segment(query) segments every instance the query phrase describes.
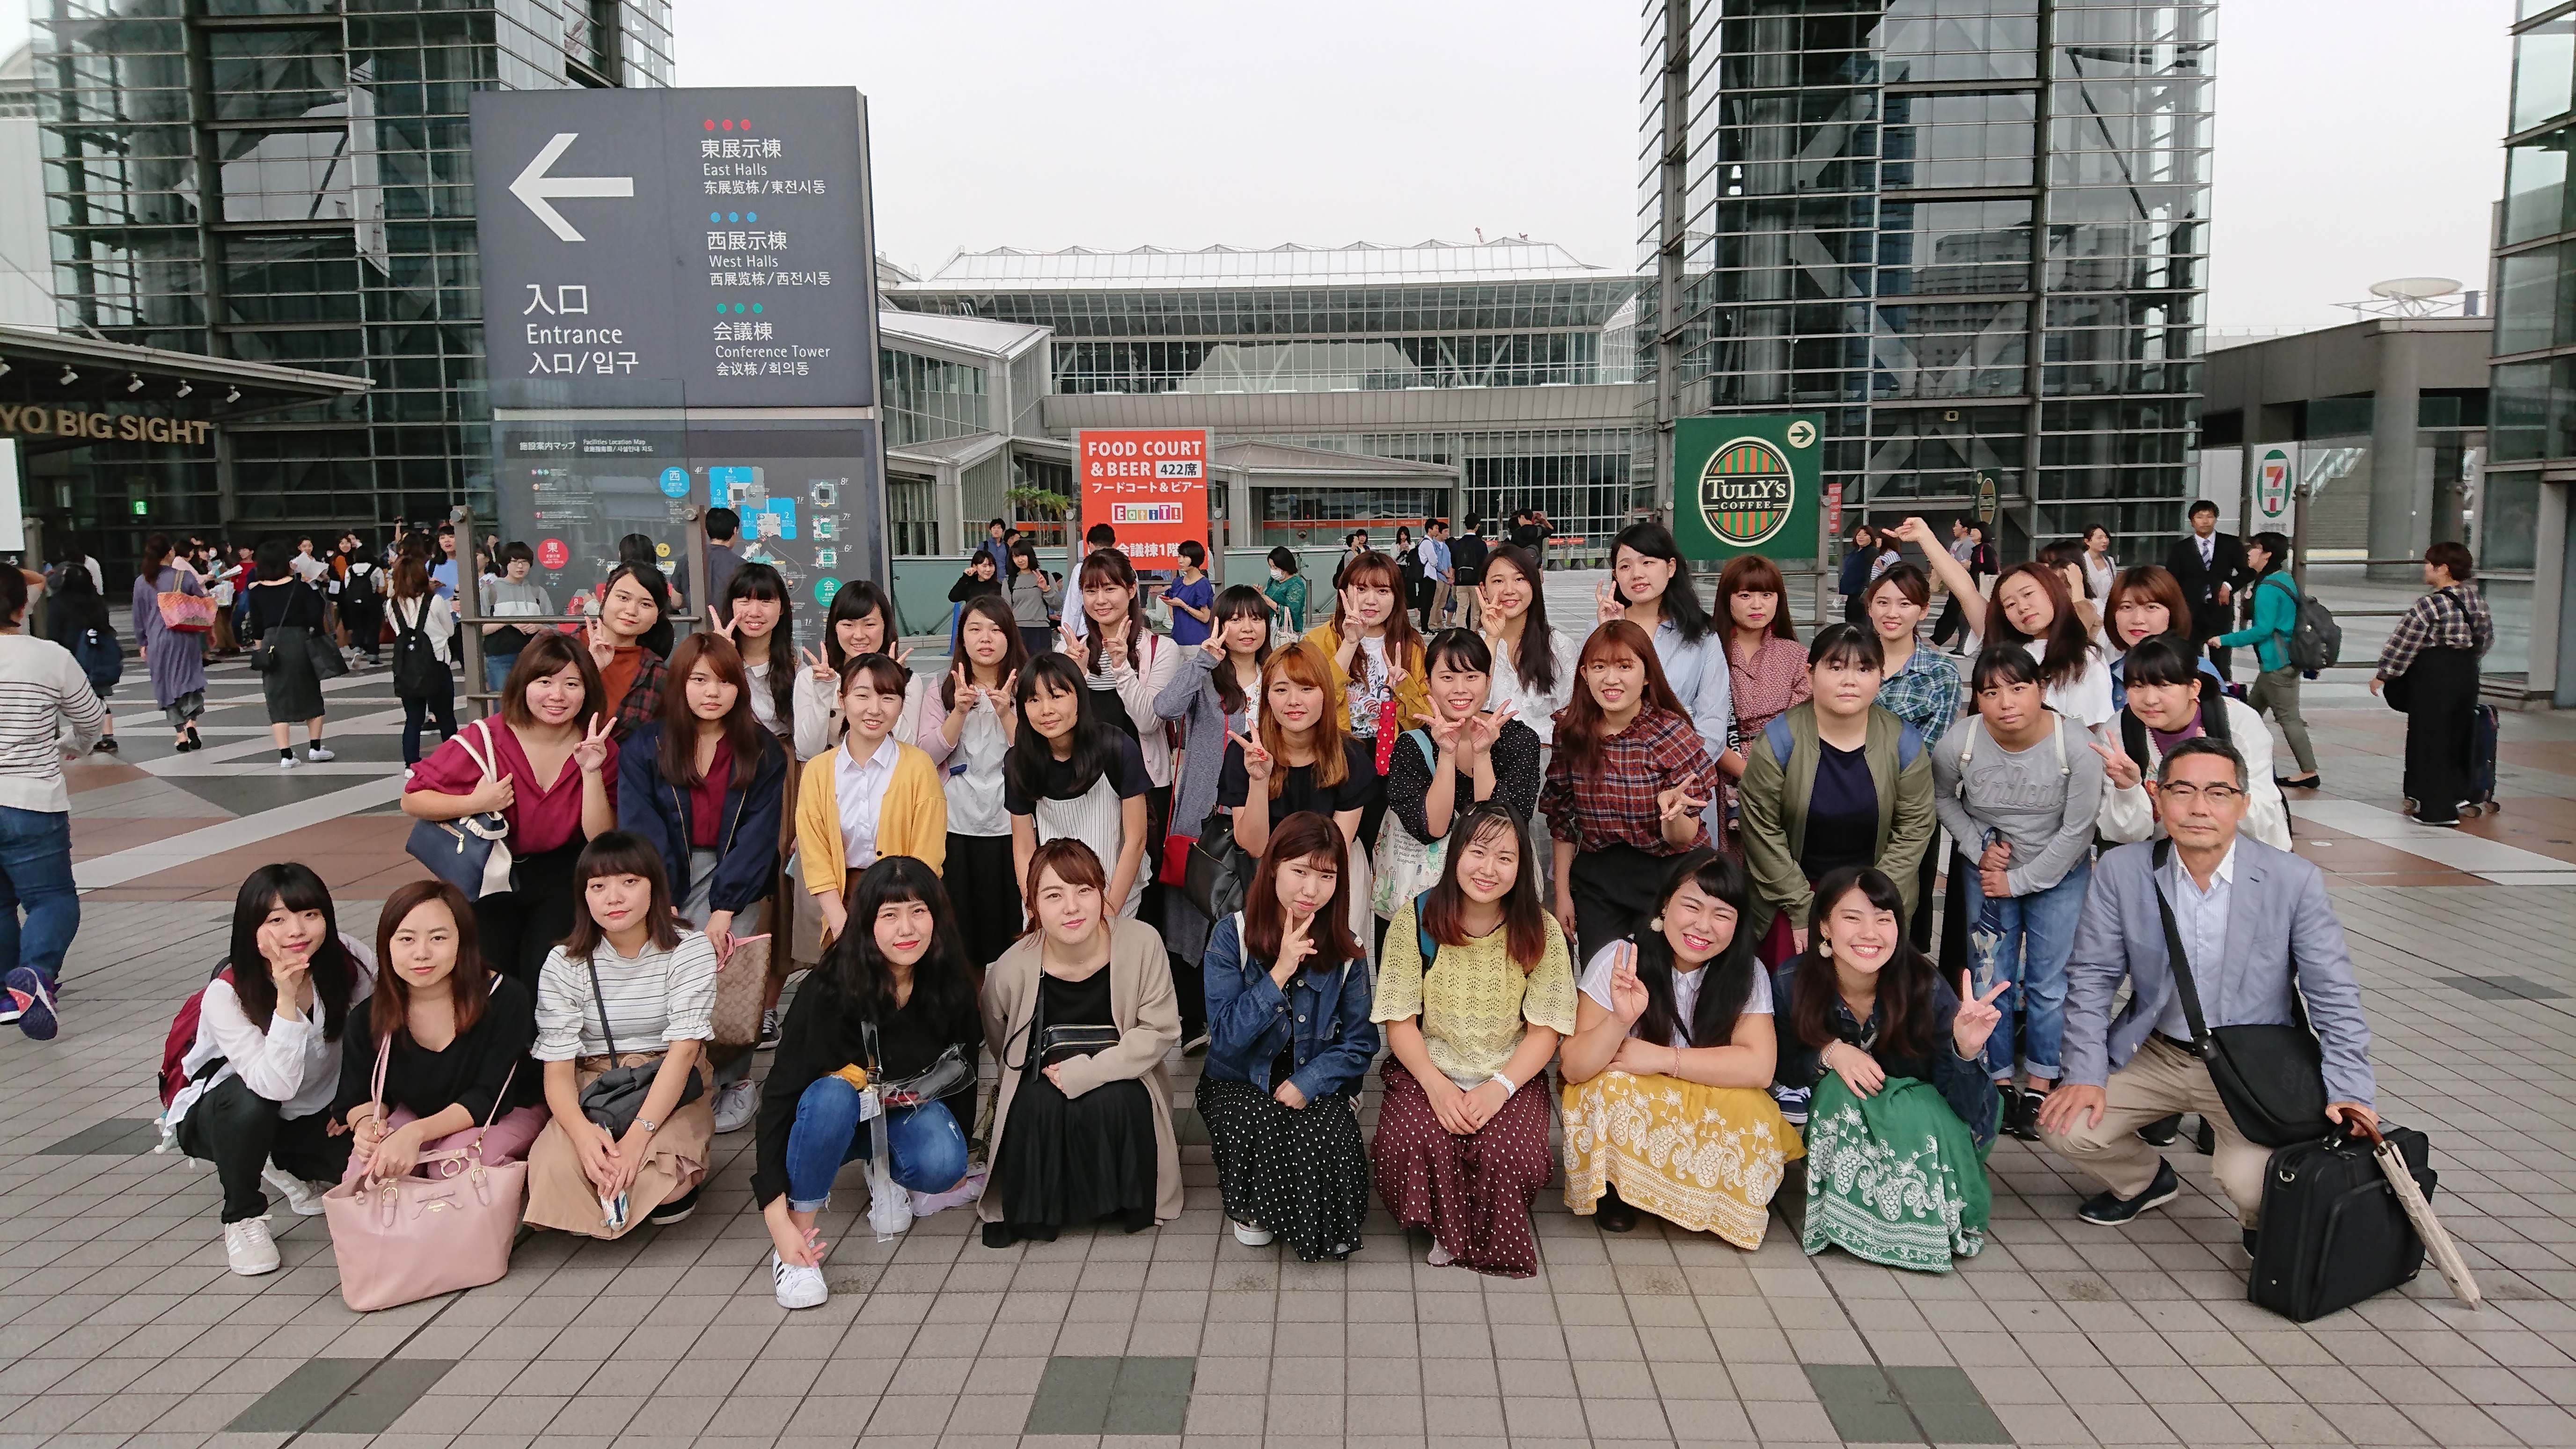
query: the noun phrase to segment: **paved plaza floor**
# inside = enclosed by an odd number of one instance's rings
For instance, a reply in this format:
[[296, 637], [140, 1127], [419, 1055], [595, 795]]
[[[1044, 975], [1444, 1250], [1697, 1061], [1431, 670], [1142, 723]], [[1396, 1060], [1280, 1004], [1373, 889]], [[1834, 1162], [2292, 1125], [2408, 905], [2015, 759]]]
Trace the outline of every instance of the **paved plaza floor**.
[[[2187, 1185], [2181, 1200], [2122, 1231], [2078, 1223], [2079, 1181], [2046, 1151], [2008, 1138], [1994, 1149], [1995, 1220], [1983, 1254], [1938, 1277], [1803, 1254], [1779, 1221], [1756, 1253], [1657, 1225], [1613, 1237], [1541, 1194], [1539, 1276], [1511, 1282], [1435, 1267], [1381, 1213], [1348, 1263], [1307, 1265], [1227, 1235], [1201, 1130], [1183, 1115], [1188, 1211], [1159, 1230], [986, 1250], [958, 1211], [927, 1218], [896, 1243], [872, 1242], [856, 1172], [828, 1212], [830, 1304], [793, 1315], [775, 1307], [749, 1184], [750, 1131], [723, 1137], [696, 1217], [612, 1244], [536, 1234], [496, 1285], [367, 1316], [344, 1307], [322, 1220], [277, 1216], [284, 1269], [255, 1279], [226, 1272], [211, 1169], [152, 1151], [153, 1076], [171, 1013], [219, 955], [232, 890], [253, 865], [291, 857], [318, 867], [363, 935], [387, 886], [417, 873], [400, 850], [398, 711], [381, 670], [332, 683], [334, 764], [277, 771], [250, 673], [217, 668], [205, 752], [182, 757], [129, 683], [121, 757], [73, 769], [76, 852], [86, 895], [57, 1041], [0, 1040], [0, 1445], [869, 1445], [1476, 1442], [2559, 1445], [2576, 1443], [2576, 959], [2576, 718], [2507, 716], [2502, 813], [2436, 832], [2396, 815], [2400, 717], [2344, 688], [2311, 712], [2329, 789], [2297, 804], [2300, 851], [2326, 869], [2365, 987], [2383, 1115], [2430, 1134], [2442, 1211], [2489, 1296], [2480, 1312], [2453, 1303], [2438, 1275], [2304, 1327], [2248, 1305], [2236, 1228], [2187, 1139], [2170, 1152]], [[1197, 1064], [1175, 1058], [1177, 1103], [1188, 1103]]]

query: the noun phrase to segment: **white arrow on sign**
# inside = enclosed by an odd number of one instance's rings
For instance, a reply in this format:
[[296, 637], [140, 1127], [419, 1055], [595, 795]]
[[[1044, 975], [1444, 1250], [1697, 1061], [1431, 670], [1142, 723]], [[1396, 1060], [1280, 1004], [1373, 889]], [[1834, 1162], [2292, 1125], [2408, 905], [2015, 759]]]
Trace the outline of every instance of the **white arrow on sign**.
[[633, 197], [633, 177], [551, 177], [545, 174], [577, 138], [578, 133], [556, 133], [509, 186], [508, 190], [563, 241], [580, 243], [586, 239], [550, 203], [551, 199]]

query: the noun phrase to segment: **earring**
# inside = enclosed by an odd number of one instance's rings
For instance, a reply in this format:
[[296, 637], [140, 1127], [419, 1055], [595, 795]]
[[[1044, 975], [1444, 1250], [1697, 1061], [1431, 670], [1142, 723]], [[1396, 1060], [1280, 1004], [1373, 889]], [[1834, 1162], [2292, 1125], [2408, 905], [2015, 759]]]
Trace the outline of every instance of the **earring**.
[[1664, 922], [1662, 917], [1658, 915], [1649, 921], [1648, 925], [1650, 932], [1661, 933], [1664, 929]]
[[1820, 958], [1829, 960], [1832, 954], [1830, 940], [1820, 937], [1815, 940], [1814, 950]]

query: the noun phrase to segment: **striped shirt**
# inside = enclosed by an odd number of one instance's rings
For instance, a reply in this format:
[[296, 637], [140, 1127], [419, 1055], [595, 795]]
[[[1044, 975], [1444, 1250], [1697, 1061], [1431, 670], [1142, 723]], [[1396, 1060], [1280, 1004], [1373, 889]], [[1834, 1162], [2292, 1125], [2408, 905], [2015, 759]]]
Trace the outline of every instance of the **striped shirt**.
[[[532, 1055], [537, 1061], [559, 1061], [607, 1054], [611, 1037], [620, 1053], [657, 1052], [671, 1042], [709, 1040], [718, 964], [713, 946], [702, 932], [682, 927], [679, 944], [667, 952], [648, 942], [636, 958], [621, 957], [604, 941], [595, 958], [599, 983], [595, 997], [589, 963], [571, 958], [561, 944], [552, 949], [541, 968], [535, 1011], [537, 1032]], [[607, 1014], [607, 1033], [602, 1033], [602, 1001]]]
[[102, 735], [105, 710], [70, 651], [51, 641], [14, 633], [0, 635], [0, 807], [65, 814], [70, 806], [61, 766], [63, 725], [71, 725], [71, 748], [85, 754]]

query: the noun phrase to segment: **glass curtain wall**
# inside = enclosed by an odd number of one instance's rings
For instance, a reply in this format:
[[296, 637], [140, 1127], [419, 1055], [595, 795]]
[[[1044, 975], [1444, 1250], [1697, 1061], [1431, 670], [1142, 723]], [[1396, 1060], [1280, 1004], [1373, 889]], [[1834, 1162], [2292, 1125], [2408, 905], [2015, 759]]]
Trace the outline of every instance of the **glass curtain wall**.
[[[1990, 481], [2005, 513], [2003, 541], [2014, 553], [2102, 522], [2116, 534], [2163, 538], [2179, 526], [2196, 400], [2209, 172], [2212, 6], [2013, 0], [1653, 0], [1642, 11], [1641, 316], [1660, 315], [1658, 259], [1669, 241], [1678, 260], [1673, 390], [1679, 413], [1813, 411], [1824, 416], [1826, 481], [1841, 484], [1847, 511], [1961, 513]], [[1663, 77], [1674, 7], [1687, 6], [1687, 115], [1666, 115]], [[1680, 229], [1668, 237], [1662, 160], [1668, 147], [1682, 155]], [[1653, 382], [1662, 358], [1640, 349], [1640, 381]]]
[[37, 0], [35, 69], [57, 292], [64, 324], [123, 342], [372, 377], [367, 396], [227, 427], [222, 459], [157, 527], [355, 526], [381, 537], [395, 519], [436, 517], [463, 499], [488, 516], [493, 507], [467, 117], [472, 91], [594, 84], [667, 85], [671, 77], [669, 0], [511, 0], [501, 5], [444, 7], [427, 0]]
[[2496, 241], [2496, 281], [2490, 493], [2534, 494], [2542, 462], [2576, 457], [2576, 190], [2567, 186], [2568, 154], [2576, 145], [2576, 8], [2524, 6], [2529, 19], [2516, 27], [2503, 197]]

